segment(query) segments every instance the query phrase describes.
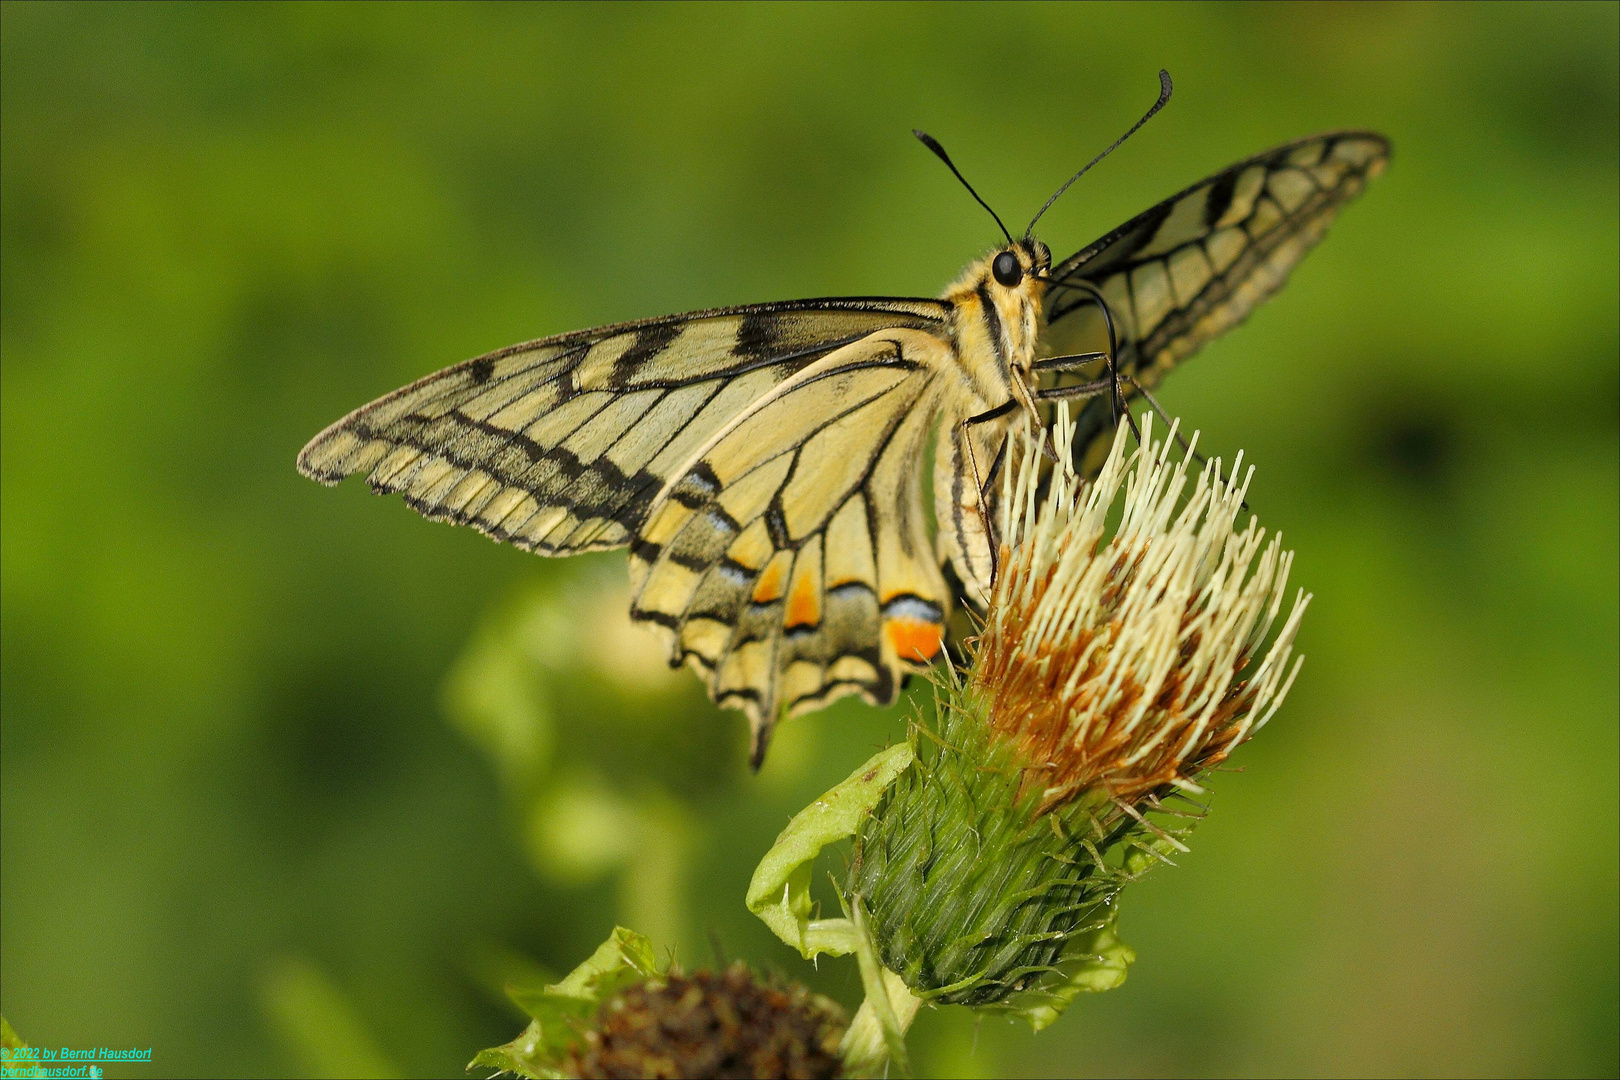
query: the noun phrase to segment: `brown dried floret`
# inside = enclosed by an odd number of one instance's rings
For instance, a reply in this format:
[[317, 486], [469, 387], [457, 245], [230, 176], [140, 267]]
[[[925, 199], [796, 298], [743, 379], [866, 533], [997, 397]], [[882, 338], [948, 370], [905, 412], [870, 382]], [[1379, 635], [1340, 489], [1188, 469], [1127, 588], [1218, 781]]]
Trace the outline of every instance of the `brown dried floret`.
[[848, 1023], [839, 1005], [797, 986], [757, 978], [740, 961], [719, 974], [701, 971], [688, 976], [674, 971], [662, 979], [635, 984], [603, 1005], [594, 1029], [587, 1033], [565, 1066], [566, 1073], [582, 1078], [829, 1078], [840, 1075], [839, 1044]]

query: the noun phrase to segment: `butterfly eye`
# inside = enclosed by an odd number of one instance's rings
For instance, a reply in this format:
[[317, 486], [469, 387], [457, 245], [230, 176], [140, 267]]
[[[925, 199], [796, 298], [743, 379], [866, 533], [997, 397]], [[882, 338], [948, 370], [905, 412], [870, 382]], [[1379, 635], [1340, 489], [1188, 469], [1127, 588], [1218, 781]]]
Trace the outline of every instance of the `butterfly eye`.
[[996, 256], [992, 266], [993, 275], [1002, 286], [1009, 288], [1016, 286], [1020, 281], [1023, 275], [1023, 270], [1020, 262], [1012, 252], [1003, 252]]

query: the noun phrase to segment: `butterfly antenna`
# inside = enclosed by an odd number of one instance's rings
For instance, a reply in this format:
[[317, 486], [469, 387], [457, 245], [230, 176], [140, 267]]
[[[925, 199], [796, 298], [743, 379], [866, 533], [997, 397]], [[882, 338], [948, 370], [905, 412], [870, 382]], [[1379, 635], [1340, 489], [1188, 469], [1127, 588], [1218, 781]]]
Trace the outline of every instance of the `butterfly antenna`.
[[990, 214], [1006, 237], [1009, 245], [1013, 243], [1012, 237], [999, 216], [977, 192], [956, 167], [941, 144], [931, 136], [921, 130], [913, 129], [913, 135], [942, 160], [978, 203]]
[[1090, 169], [1116, 149], [1159, 111], [1164, 107], [1171, 97], [1173, 89], [1170, 75], [1167, 70], [1161, 69], [1159, 75], [1161, 87], [1158, 99], [1142, 118], [1117, 140], [1088, 163], [1058, 189], [1041, 208], [1032, 220], [1024, 235], [1026, 239], [1032, 235], [1035, 225], [1055, 201]]

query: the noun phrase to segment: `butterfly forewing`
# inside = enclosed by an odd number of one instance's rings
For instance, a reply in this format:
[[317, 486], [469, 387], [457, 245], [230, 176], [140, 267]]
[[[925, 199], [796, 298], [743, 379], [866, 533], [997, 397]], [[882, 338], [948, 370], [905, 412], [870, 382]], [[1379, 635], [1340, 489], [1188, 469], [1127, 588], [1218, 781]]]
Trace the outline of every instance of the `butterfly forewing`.
[[945, 308], [936, 300], [834, 299], [762, 305], [695, 313], [563, 335], [504, 349], [439, 372], [357, 410], [318, 435], [299, 455], [299, 470], [327, 484], [363, 472], [378, 493], [401, 492], [412, 507], [429, 518], [470, 525], [499, 540], [548, 555], [622, 546], [628, 543], [673, 471], [736, 414], [817, 358], [882, 328], [935, 327]]
[[[1054, 267], [1044, 307], [1043, 353], [1054, 356], [1106, 351], [1109, 342], [1104, 318], [1089, 289], [1095, 289], [1109, 305], [1118, 338], [1120, 370], [1151, 390], [1175, 365], [1239, 322], [1284, 284], [1290, 271], [1323, 236], [1342, 205], [1359, 193], [1386, 165], [1390, 144], [1381, 136], [1366, 132], [1340, 132], [1298, 140], [1233, 165], [1151, 208]], [[1114, 423], [1107, 399], [1098, 398], [1080, 410], [1076, 454], [1100, 460], [1101, 444]], [[1068, 374], [1067, 379], [1096, 378], [1100, 370]]]

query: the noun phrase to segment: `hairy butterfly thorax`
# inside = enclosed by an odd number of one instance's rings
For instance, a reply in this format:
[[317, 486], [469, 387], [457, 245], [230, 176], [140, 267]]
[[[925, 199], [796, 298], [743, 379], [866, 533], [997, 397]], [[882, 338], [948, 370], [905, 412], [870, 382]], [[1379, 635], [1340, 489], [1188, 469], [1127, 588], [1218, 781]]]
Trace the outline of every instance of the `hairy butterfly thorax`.
[[1162, 71], [1159, 100], [1133, 128], [1063, 184], [1016, 240], [931, 137], [916, 133], [995, 219], [1006, 242], [972, 264], [939, 298], [825, 298], [720, 308], [571, 332], [511, 346], [437, 372], [353, 411], [314, 437], [298, 456], [299, 471], [328, 485], [361, 473], [377, 493], [399, 492], [415, 511], [546, 556], [629, 547], [633, 617], [662, 635], [672, 664], [693, 666], [716, 702], [748, 714], [757, 766], [776, 720], [854, 693], [877, 705], [893, 701], [906, 675], [943, 655], [951, 609], [984, 601], [996, 574], [992, 507], [1012, 441], [1025, 430], [1052, 454], [1044, 423], [1056, 399], [1076, 403], [1075, 462], [1081, 474], [1106, 445], [1128, 402], [1275, 292], [1341, 209], [1386, 164], [1389, 143], [1372, 132], [1338, 132], [1301, 139], [1242, 161], [1165, 200], [1057, 264], [1032, 230], [1051, 202], [1169, 100], [1170, 80]]
[[1036, 408], [1035, 368], [1050, 252], [1040, 241], [1027, 238], [1012, 242], [970, 265], [940, 297], [949, 306], [948, 333], [954, 369], [964, 392], [942, 415], [936, 444], [933, 486], [939, 559], [953, 569], [964, 599], [977, 604], [987, 595], [994, 570], [994, 541], [989, 528], [988, 496], [1005, 457], [1013, 429]]

